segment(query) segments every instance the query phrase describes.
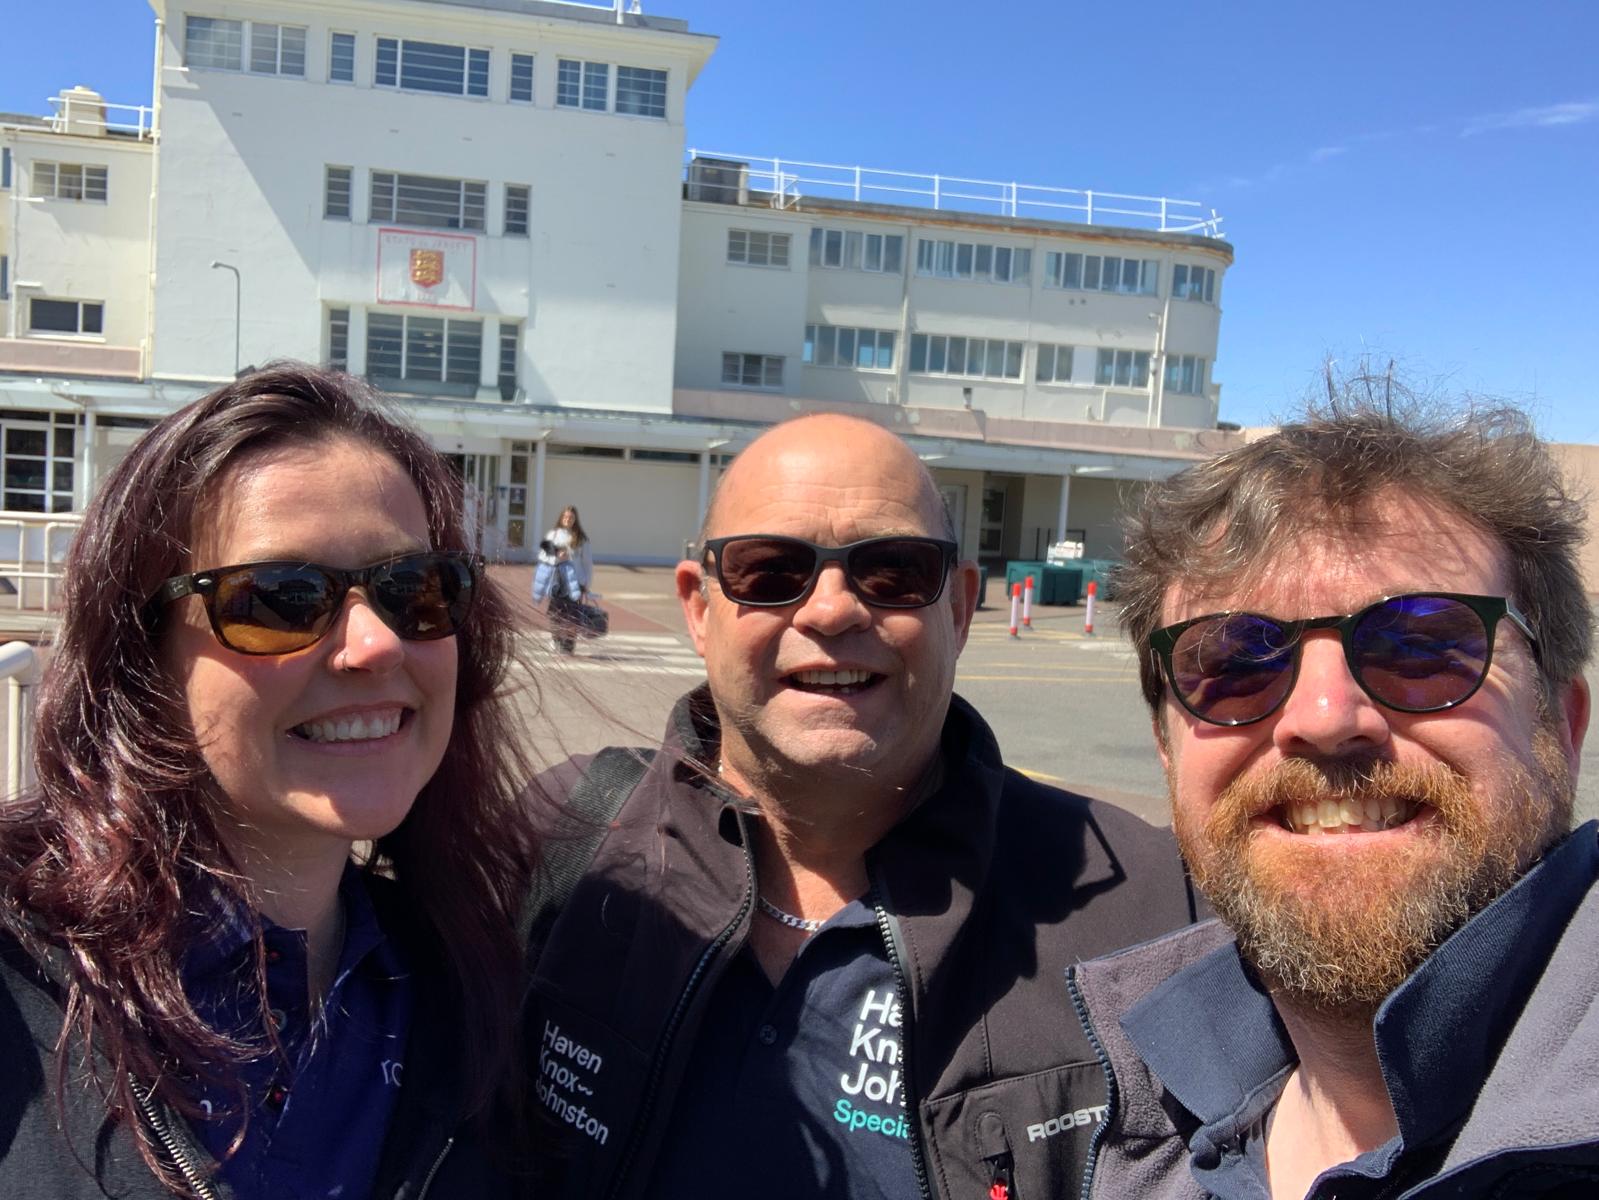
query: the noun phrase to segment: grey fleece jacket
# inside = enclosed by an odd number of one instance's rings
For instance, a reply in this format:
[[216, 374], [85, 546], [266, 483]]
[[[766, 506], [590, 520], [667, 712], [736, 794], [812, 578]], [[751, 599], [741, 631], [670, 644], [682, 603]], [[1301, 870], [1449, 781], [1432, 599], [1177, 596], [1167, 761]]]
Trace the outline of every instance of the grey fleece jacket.
[[[1379, 1049], [1402, 1136], [1386, 1152], [1389, 1170], [1374, 1178], [1322, 1178], [1306, 1200], [1380, 1197], [1384, 1200], [1452, 1200], [1538, 1197], [1555, 1200], [1599, 1198], [1599, 824], [1579, 829], [1526, 878], [1459, 931], [1386, 1002], [1377, 1019]], [[1210, 921], [1078, 966], [1068, 973], [1078, 1012], [1112, 1080], [1110, 1114], [1095, 1132], [1082, 1194], [1085, 1200], [1232, 1200], [1200, 1181], [1230, 1178], [1213, 1167], [1271, 1107], [1294, 1060], [1285, 1032], [1246, 1008], [1220, 1011], [1166, 1005], [1166, 1043], [1182, 1048], [1223, 1039], [1244, 1050], [1230, 1061], [1207, 1064], [1205, 1091], [1230, 1098], [1216, 1110], [1197, 1114], [1177, 1098], [1177, 1090], [1194, 1099], [1191, 1081], [1169, 1088], [1129, 1035], [1152, 1027], [1133, 1011], [1179, 971], [1192, 980], [1240, 971], [1232, 937], [1220, 922]], [[1544, 908], [1538, 921], [1553, 917], [1548, 948], [1520, 954], [1517, 905], [1530, 912], [1556, 894], [1566, 897], [1567, 920]], [[1182, 992], [1189, 1000], [1207, 995], [1202, 982]], [[1427, 1024], [1410, 1028], [1405, 1021], [1420, 1010]], [[1547, 887], [1556, 871], [1565, 876], [1558, 892]], [[1239, 1021], [1275, 1026], [1240, 1031]], [[1479, 987], [1455, 987], [1462, 979], [1480, 979]]]

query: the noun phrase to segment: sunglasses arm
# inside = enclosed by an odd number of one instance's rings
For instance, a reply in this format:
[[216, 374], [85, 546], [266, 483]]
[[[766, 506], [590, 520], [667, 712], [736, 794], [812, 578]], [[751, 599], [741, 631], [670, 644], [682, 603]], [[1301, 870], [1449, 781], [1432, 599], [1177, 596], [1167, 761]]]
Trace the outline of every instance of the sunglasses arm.
[[165, 581], [158, 590], [151, 602], [151, 607], [161, 608], [182, 598], [191, 595], [203, 595], [209, 593], [214, 586], [214, 580], [208, 573], [174, 577]]

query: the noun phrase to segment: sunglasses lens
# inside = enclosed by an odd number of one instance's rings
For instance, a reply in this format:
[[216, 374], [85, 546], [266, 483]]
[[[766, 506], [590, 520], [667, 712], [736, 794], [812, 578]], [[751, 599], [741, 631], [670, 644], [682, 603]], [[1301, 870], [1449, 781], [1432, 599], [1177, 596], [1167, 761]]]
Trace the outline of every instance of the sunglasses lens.
[[1403, 710], [1426, 711], [1450, 707], [1470, 697], [1484, 677], [1490, 651], [1490, 635], [1482, 618], [1467, 604], [1441, 596], [1417, 595], [1398, 597], [1373, 607], [1362, 616], [1353, 634], [1353, 646], [1362, 684], [1383, 703]]
[[1171, 654], [1171, 683], [1183, 705], [1204, 720], [1221, 725], [1239, 725], [1262, 719], [1282, 703], [1293, 684], [1296, 642], [1290, 641], [1281, 626], [1265, 617], [1246, 613], [1216, 616], [1188, 627], [1178, 638]]
[[779, 538], [750, 537], [732, 540], [724, 544], [717, 554], [717, 569], [722, 588], [730, 599], [743, 604], [776, 606], [794, 602], [803, 594], [811, 582], [816, 566], [816, 553], [808, 545]]
[[912, 539], [882, 539], [857, 548], [849, 556], [848, 571], [857, 591], [869, 604], [885, 607], [921, 607], [932, 604], [942, 592], [945, 573], [944, 551], [936, 544]]
[[475, 593], [473, 576], [468, 564], [461, 558], [447, 555], [425, 554], [396, 560], [374, 573], [371, 585], [372, 598], [394, 631], [407, 640], [436, 640], [457, 633], [465, 621]]
[[251, 654], [284, 654], [309, 646], [323, 635], [337, 609], [338, 591], [335, 582], [311, 566], [266, 565], [228, 572], [218, 576], [211, 606], [214, 623], [221, 641], [232, 649]]

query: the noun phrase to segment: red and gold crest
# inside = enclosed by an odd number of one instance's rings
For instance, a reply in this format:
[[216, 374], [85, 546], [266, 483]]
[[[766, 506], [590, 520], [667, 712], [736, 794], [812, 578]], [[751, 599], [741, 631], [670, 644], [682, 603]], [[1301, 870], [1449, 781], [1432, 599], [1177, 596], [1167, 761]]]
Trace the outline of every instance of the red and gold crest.
[[433, 288], [443, 281], [445, 269], [445, 256], [443, 251], [434, 249], [416, 249], [412, 248], [409, 255], [410, 277], [413, 283], [424, 288]]

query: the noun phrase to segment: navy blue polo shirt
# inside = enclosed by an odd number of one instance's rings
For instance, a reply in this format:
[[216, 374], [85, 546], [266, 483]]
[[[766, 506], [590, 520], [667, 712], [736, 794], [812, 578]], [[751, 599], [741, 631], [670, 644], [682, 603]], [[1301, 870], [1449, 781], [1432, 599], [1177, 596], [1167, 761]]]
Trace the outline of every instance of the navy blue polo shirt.
[[776, 988], [770, 983], [747, 945], [734, 959], [713, 989], [673, 1106], [648, 1194], [665, 1199], [700, 1195], [859, 1199], [912, 1197], [917, 1193], [910, 1140], [913, 1114], [907, 1113], [901, 1049], [902, 1018], [894, 976], [872, 908], [855, 900], [806, 941]]
[[[284, 1057], [265, 1052], [241, 1070], [250, 1116], [243, 1144], [222, 1167], [221, 1177], [241, 1200], [361, 1200], [369, 1195], [403, 1075], [405, 1046], [413, 1012], [413, 984], [396, 945], [384, 935], [360, 872], [350, 864], [339, 885], [347, 923], [339, 963], [318, 1015], [308, 1005], [306, 934], [263, 920], [268, 1000]], [[225, 905], [214, 916], [211, 935], [197, 943], [182, 965], [186, 989], [200, 1014], [216, 1028], [263, 1047], [250, 923], [247, 915]], [[242, 1124], [236, 1097], [226, 1091], [204, 1091], [200, 1102], [214, 1118], [195, 1123], [204, 1146], [220, 1161]]]
[[[1477, 1099], [1478, 1092], [1569, 920], [1599, 875], [1599, 823], [1588, 822], [1556, 847], [1527, 875], [1448, 939], [1378, 1008], [1374, 1028], [1378, 1057], [1400, 1133], [1389, 1142], [1320, 1174], [1306, 1199], [1370, 1200], [1390, 1194], [1392, 1176], [1426, 1162], [1453, 1135]], [[1264, 1123], [1298, 1058], [1268, 995], [1229, 943], [1170, 977], [1131, 1009], [1120, 1022], [1139, 1053], [1175, 1098], [1200, 1123], [1188, 1142], [1192, 1175], [1216, 1200], [1268, 1200]]]

